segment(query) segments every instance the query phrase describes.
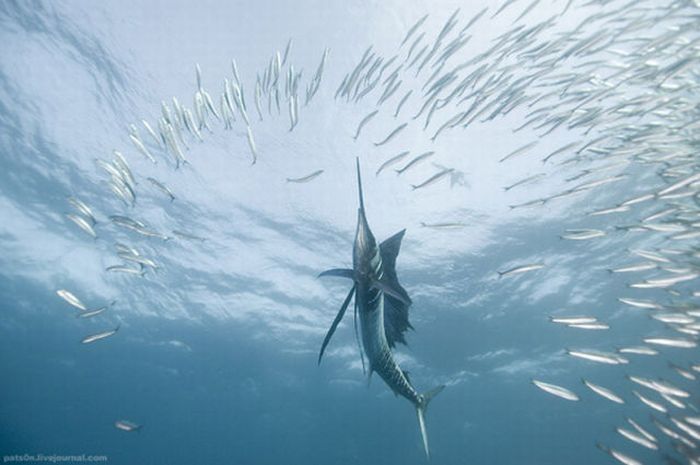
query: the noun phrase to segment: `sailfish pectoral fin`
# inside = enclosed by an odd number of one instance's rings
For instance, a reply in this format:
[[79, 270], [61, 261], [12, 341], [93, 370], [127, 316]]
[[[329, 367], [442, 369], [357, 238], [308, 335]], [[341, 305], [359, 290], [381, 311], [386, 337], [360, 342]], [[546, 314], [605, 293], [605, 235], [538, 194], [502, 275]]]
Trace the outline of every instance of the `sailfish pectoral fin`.
[[373, 281], [372, 286], [380, 290], [386, 294], [394, 298], [402, 303], [407, 306], [411, 306], [411, 302], [405, 294], [391, 286], [391, 285], [383, 281]]
[[353, 285], [334, 320], [325, 337], [321, 347], [318, 359], [319, 366], [324, 352], [328, 344], [338, 325], [342, 319], [353, 296], [355, 289], [355, 285]]
[[354, 279], [354, 274], [352, 269], [344, 269], [341, 268], [337, 269], [330, 269], [323, 272], [318, 275], [319, 278], [328, 276], [348, 278], [349, 279]]

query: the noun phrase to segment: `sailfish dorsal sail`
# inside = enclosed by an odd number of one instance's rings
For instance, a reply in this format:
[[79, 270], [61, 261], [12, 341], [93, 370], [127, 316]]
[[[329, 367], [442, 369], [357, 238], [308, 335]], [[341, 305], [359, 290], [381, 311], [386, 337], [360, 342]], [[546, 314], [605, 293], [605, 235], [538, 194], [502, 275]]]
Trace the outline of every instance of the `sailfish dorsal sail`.
[[398, 280], [395, 267], [397, 258], [405, 231], [404, 229], [384, 241], [380, 245], [380, 250], [383, 266], [383, 275], [382, 279], [385, 285], [393, 290], [402, 299], [399, 299], [390, 294], [385, 293], [384, 304], [384, 314], [385, 334], [390, 347], [394, 347], [396, 342], [406, 344], [404, 334], [408, 329], [412, 329], [409, 319], [408, 311], [411, 304], [411, 300], [407, 293]]

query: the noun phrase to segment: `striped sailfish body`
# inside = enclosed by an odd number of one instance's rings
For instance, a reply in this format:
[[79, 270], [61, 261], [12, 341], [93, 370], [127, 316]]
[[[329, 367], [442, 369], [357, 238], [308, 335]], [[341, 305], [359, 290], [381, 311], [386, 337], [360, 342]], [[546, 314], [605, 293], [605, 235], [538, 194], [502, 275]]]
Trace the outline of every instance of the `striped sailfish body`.
[[439, 386], [422, 394], [415, 389], [408, 378], [408, 374], [400, 368], [393, 355], [392, 350], [396, 343], [406, 344], [404, 333], [412, 327], [408, 318], [408, 311], [411, 304], [411, 299], [398, 280], [396, 272], [396, 261], [405, 230], [400, 231], [378, 245], [369, 227], [365, 213], [359, 164], [357, 160], [357, 173], [359, 197], [358, 219], [353, 250], [353, 269], [334, 269], [323, 272], [320, 276], [334, 276], [348, 278], [353, 281], [353, 285], [324, 339], [319, 356], [319, 363], [326, 347], [349, 305], [350, 301], [354, 298], [355, 317], [359, 319], [361, 351], [366, 356], [369, 363], [369, 377], [375, 371], [393, 392], [409, 400], [415, 406], [425, 453], [429, 458], [429, 452], [425, 416], [429, 401], [445, 387]]

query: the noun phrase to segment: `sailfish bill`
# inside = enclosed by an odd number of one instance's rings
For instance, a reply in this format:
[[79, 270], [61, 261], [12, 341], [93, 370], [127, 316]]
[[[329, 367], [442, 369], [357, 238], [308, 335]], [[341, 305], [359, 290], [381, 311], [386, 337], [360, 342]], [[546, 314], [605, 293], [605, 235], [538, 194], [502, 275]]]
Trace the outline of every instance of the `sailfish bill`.
[[396, 262], [405, 230], [400, 231], [378, 245], [366, 219], [359, 162], [356, 158], [359, 202], [358, 219], [353, 249], [353, 269], [340, 268], [324, 271], [318, 277], [338, 277], [351, 279], [353, 284], [323, 341], [318, 359], [319, 363], [336, 329], [345, 314], [350, 302], [354, 298], [355, 316], [359, 321], [358, 342], [363, 363], [365, 355], [369, 363], [369, 378], [375, 371], [396, 395], [400, 395], [410, 401], [415, 407], [424, 449], [427, 457], [430, 457], [425, 416], [429, 402], [446, 387], [442, 385], [424, 393], [417, 392], [405, 372], [398, 365], [391, 350], [398, 343], [406, 344], [404, 334], [408, 329], [412, 329], [408, 316], [408, 311], [412, 302], [406, 291], [399, 282], [396, 271]]

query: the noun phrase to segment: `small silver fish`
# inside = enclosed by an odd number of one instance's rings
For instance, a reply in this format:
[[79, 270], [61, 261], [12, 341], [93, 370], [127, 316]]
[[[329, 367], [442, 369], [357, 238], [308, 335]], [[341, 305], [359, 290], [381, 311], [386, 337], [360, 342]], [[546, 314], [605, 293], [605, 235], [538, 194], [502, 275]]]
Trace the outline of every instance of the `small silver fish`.
[[[199, 125], [195, 121], [195, 117], [190, 109], [183, 109], [183, 118], [185, 125], [186, 129], [193, 135], [201, 142], [203, 139], [201, 133], [199, 129]], [[172, 137], [170, 143], [174, 147], [169, 147], [171, 151], [175, 151], [177, 145], [175, 137]], [[167, 126], [172, 128], [175, 126], [169, 125]]]
[[115, 329], [88, 336], [81, 340], [81, 344], [86, 344], [110, 337], [117, 333], [120, 328], [119, 324]]
[[390, 133], [381, 141], [377, 142], [374, 143], [375, 146], [379, 146], [383, 145], [387, 143], [391, 140], [398, 134], [406, 127], [408, 123], [403, 123], [397, 127]]
[[88, 309], [83, 302], [72, 293], [69, 290], [61, 289], [57, 291], [56, 290], [56, 294], [67, 302], [67, 303], [80, 310], [85, 311]]
[[[232, 59], [231, 62], [232, 73], [236, 83], [240, 86], [241, 82], [237, 66], [235, 59]], [[278, 61], [278, 70], [281, 66], [279, 54], [279, 51], [277, 55]]]
[[590, 323], [570, 324], [566, 326], [572, 328], [590, 330], [606, 330], [610, 328], [607, 324], [600, 322], [596, 322], [594, 323]]
[[404, 151], [384, 162], [378, 169], [375, 175], [378, 176], [381, 171], [382, 171], [389, 166], [399, 161], [411, 152], [407, 151]]
[[151, 230], [144, 227], [138, 227], [136, 228], [132, 228], [132, 230], [144, 236], [156, 238], [165, 241], [167, 241], [171, 239], [170, 237], [158, 232], [154, 231]]
[[620, 353], [629, 354], [644, 355], [648, 355], [652, 356], [654, 355], [658, 355], [659, 352], [652, 348], [644, 346], [632, 346], [630, 347], [624, 347], [617, 350]]
[[597, 216], [606, 215], [614, 213], [626, 212], [630, 210], [629, 206], [625, 205], [608, 208], [598, 210], [588, 213], [588, 216]]
[[73, 197], [68, 197], [68, 202], [77, 210], [83, 215], [89, 219], [93, 226], [98, 222], [97, 221], [92, 211], [84, 202], [77, 198]]
[[[685, 227], [682, 225], [667, 223], [652, 223], [648, 222], [643, 225], [643, 227], [651, 231], [660, 232], [679, 233], [685, 231]], [[680, 235], [676, 235], [672, 237], [677, 237]]]
[[[256, 83], [254, 95], [254, 101], [255, 107], [259, 117], [259, 121], [263, 121], [262, 111], [260, 102], [262, 91], [259, 79]], [[225, 96], [222, 96], [222, 99], [225, 99]], [[223, 104], [221, 108], [224, 108]], [[307, 102], [308, 104], [308, 99]]]
[[544, 391], [548, 393], [567, 400], [574, 401], [578, 401], [579, 399], [578, 395], [566, 388], [556, 385], [533, 379], [531, 381], [535, 386]]
[[565, 234], [559, 236], [563, 239], [570, 240], [589, 240], [595, 238], [601, 237], [606, 235], [605, 231], [594, 229], [568, 229]]
[[163, 142], [162, 141], [158, 136], [151, 125], [146, 120], [142, 120], [141, 122], [154, 141], [155, 143], [158, 147], [162, 147]]
[[646, 271], [651, 270], [657, 268], [656, 264], [652, 262], [643, 262], [636, 264], [630, 265], [608, 270], [612, 273], [624, 273], [631, 272]]
[[394, 115], [395, 119], [399, 115], [400, 111], [404, 105], [410, 97], [412, 93], [412, 90], [409, 90], [402, 98], [399, 102], [395, 111]]
[[695, 319], [683, 313], [657, 313], [649, 316], [654, 319], [663, 323], [672, 324], [677, 324], [684, 325], [694, 323]]
[[196, 79], [197, 87], [200, 92], [202, 90], [202, 86], [201, 69], [198, 63], [195, 64]]
[[700, 181], [700, 173], [696, 173], [673, 184], [657, 192], [657, 195], [660, 197], [669, 194], [678, 190], [690, 184]]
[[515, 2], [515, 0], [506, 0], [503, 4], [491, 17], [491, 19], [495, 18], [498, 15], [509, 6]]
[[557, 149], [551, 153], [543, 159], [542, 158], [542, 163], [545, 163], [550, 159], [555, 156], [575, 147], [579, 142], [573, 142], [565, 145]]
[[257, 155], [258, 155], [255, 142], [253, 136], [250, 126], [248, 126], [247, 129], [247, 138], [251, 153], [253, 157], [252, 166], [256, 163], [257, 159]]
[[643, 428], [636, 422], [632, 419], [631, 418], [627, 418], [628, 423], [633, 426], [633, 428], [648, 440], [656, 443], [658, 440], [650, 433]]
[[82, 312], [79, 312], [76, 316], [76, 318], [90, 318], [98, 315], [110, 308], [111, 304], [106, 306], [100, 307], [96, 309]]
[[374, 110], [364, 117], [359, 123], [354, 136], [353, 139], [356, 140], [359, 136], [363, 127], [378, 113], [378, 110]]
[[308, 175], [297, 178], [286, 178], [286, 181], [292, 183], [303, 183], [308, 182], [312, 180], [321, 175], [324, 171], [325, 170], [321, 169], [308, 174]]
[[611, 401], [619, 404], [623, 404], [625, 403], [623, 399], [611, 390], [583, 379], [582, 380], [583, 384], [585, 385], [597, 394]]
[[662, 263], [669, 263], [672, 261], [667, 258], [662, 256], [662, 255], [652, 251], [639, 249], [631, 250], [632, 253], [646, 259]]
[[116, 181], [117, 178], [113, 178], [109, 183], [109, 186], [112, 191], [117, 197], [118, 199], [122, 200], [127, 207], [132, 206], [135, 200], [133, 192], [128, 189], [125, 184]]
[[621, 364], [626, 364], [630, 362], [628, 360], [616, 354], [612, 353], [597, 352], [584, 350], [578, 350], [566, 349], [566, 353], [572, 356], [594, 362], [614, 365]]
[[134, 248], [122, 243], [116, 241], [115, 246], [115, 247], [119, 253], [126, 253], [135, 256], [139, 256], [140, 252]]
[[400, 45], [402, 47], [415, 32], [427, 19], [429, 15], [427, 13], [423, 16], [411, 26], [405, 36]]
[[548, 200], [544, 199], [535, 199], [520, 204], [512, 205], [508, 205], [511, 210], [520, 208], [533, 206], [536, 205], [543, 205]]
[[622, 202], [618, 208], [628, 207], [632, 205], [654, 199], [656, 195], [652, 194], [645, 194], [640, 196], [626, 200], [626, 201]]
[[539, 4], [540, 0], [535, 0], [529, 4], [525, 9], [513, 22], [513, 24], [517, 23], [518, 21], [524, 17], [533, 9]]
[[674, 207], [670, 208], [668, 208], [657, 212], [649, 216], [642, 219], [642, 223], [651, 222], [659, 219], [669, 215], [678, 211], [678, 208]]
[[669, 395], [662, 393], [660, 393], [661, 397], [674, 407], [681, 409], [685, 409], [686, 405], [682, 402]]
[[661, 394], [665, 394], [683, 398], [690, 398], [690, 393], [674, 386], [668, 382], [661, 380], [653, 380], [637, 376], [628, 375], [627, 377], [629, 380], [647, 388], [654, 390]]
[[697, 347], [697, 342], [693, 340], [688, 339], [674, 338], [643, 338], [644, 342], [648, 344], [677, 348], [693, 348]]
[[637, 308], [652, 309], [662, 309], [663, 307], [661, 305], [649, 300], [636, 299], [628, 298], [618, 298], [617, 300], [623, 303]]
[[694, 374], [674, 364], [670, 363], [670, 367], [675, 371], [682, 377], [692, 381], [696, 380], [697, 378]]
[[634, 389], [633, 394], [638, 397], [640, 401], [646, 405], [654, 410], [658, 411], [662, 413], [667, 413], [667, 409], [661, 404], [652, 400], [647, 398], [635, 390]]
[[206, 90], [201, 90], [201, 94], [204, 99], [204, 103], [206, 104], [206, 109], [218, 120], [222, 119], [221, 118], [216, 110], [213, 100], [211, 96]]
[[206, 239], [192, 234], [176, 230], [171, 231], [177, 236], [183, 239], [192, 240], [194, 240], [202, 242], [206, 241]]
[[420, 222], [421, 226], [434, 229], [460, 229], [466, 226], [466, 224], [459, 222], [452, 222], [434, 223], [430, 223]]
[[120, 178], [132, 187], [137, 184], [136, 183], [135, 179], [128, 163], [126, 159], [120, 151], [113, 150], [114, 157], [113, 164], [118, 170], [121, 174]]
[[597, 442], [597, 447], [611, 456], [624, 465], [643, 465], [643, 463], [614, 449], [612, 449]]
[[142, 426], [127, 420], [120, 420], [115, 422], [114, 426], [118, 429], [123, 430], [121, 431], [131, 432], [138, 431], [140, 430]]
[[620, 175], [612, 176], [605, 178], [581, 184], [571, 189], [572, 191], [577, 192], [594, 188], [599, 186], [608, 184], [626, 179], [629, 175], [623, 174]]
[[629, 287], [633, 288], [648, 289], [663, 288], [667, 288], [672, 286], [678, 283], [686, 281], [693, 280], [700, 277], [700, 274], [694, 273], [689, 273], [687, 274], [681, 275], [665, 278], [653, 279], [649, 279], [640, 283], [629, 284]]
[[122, 173], [111, 163], [101, 159], [95, 157], [94, 161], [96, 165], [104, 170], [108, 174], [112, 176], [121, 177]]
[[434, 155], [435, 151], [428, 151], [416, 157], [410, 161], [403, 167], [394, 171], [399, 175], [418, 163]]
[[527, 151], [536, 145], [537, 145], [538, 141], [534, 141], [524, 145], [513, 151], [499, 160], [499, 164], [509, 159], [510, 158], [525, 152]]
[[133, 274], [144, 276], [145, 272], [141, 267], [137, 269], [128, 267], [121, 265], [114, 265], [106, 268], [105, 267], [105, 271], [118, 273]]
[[82, 311], [77, 314], [75, 318], [90, 318], [94, 316], [98, 315], [102, 313], [106, 310], [112, 307], [116, 304], [116, 300], [112, 300], [109, 304], [106, 305], [93, 310]]
[[82, 230], [88, 234], [93, 238], [97, 238], [97, 234], [94, 229], [92, 225], [83, 217], [72, 214], [66, 214], [65, 216], [75, 224]]
[[675, 440], [683, 442], [687, 446], [691, 448], [695, 448], [697, 447], [694, 443], [659, 421], [656, 418], [652, 417], [652, 421], [657, 428], [663, 433], [667, 436]]
[[131, 218], [126, 216], [118, 215], [110, 215], [109, 219], [115, 224], [126, 227], [146, 227], [146, 225], [142, 222]]
[[454, 168], [445, 168], [422, 182], [418, 184], [411, 184], [413, 191], [433, 184], [439, 180], [450, 174], [454, 172]]
[[141, 139], [134, 135], [130, 133], [129, 137], [134, 145], [141, 154], [143, 155], [153, 163], [157, 165], [157, 162], [153, 156], [148, 150], [145, 146]]
[[171, 202], [175, 200], [175, 196], [174, 195], [167, 186], [155, 179], [151, 177], [147, 177], [147, 180], [158, 189], [162, 192], [169, 197]]
[[540, 173], [533, 175], [516, 182], [513, 184], [502, 188], [506, 191], [508, 191], [516, 187], [531, 183], [536, 181], [546, 176], [546, 174], [544, 173]]
[[570, 325], [583, 324], [589, 324], [597, 322], [597, 318], [593, 317], [581, 316], [561, 317], [549, 316], [550, 322], [560, 324]]
[[696, 441], [700, 441], [700, 431], [671, 416], [669, 418], [674, 425], [679, 429]]
[[534, 264], [520, 265], [504, 271], [497, 271], [499, 278], [506, 276], [524, 273], [541, 269], [545, 266], [543, 263], [538, 263]]
[[142, 267], [149, 267], [157, 271], [160, 267], [152, 259], [138, 255], [134, 255], [129, 253], [123, 252], [119, 252], [118, 256], [124, 260], [139, 264]]

